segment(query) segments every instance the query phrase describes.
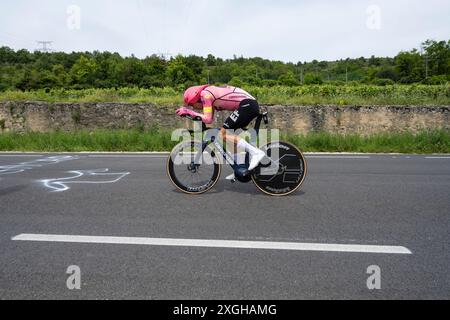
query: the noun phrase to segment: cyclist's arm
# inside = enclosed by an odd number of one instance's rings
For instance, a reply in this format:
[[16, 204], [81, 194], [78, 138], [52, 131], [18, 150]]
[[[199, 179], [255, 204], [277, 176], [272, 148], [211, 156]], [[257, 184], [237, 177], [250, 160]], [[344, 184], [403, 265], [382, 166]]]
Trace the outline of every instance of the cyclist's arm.
[[208, 93], [206, 94], [202, 93], [201, 99], [201, 103], [196, 103], [191, 106], [195, 109], [203, 109], [203, 114], [194, 111], [185, 107], [177, 110], [177, 115], [188, 115], [194, 118], [200, 118], [200, 120], [206, 124], [210, 124], [214, 122], [214, 109], [213, 105], [215, 100], [213, 96]]
[[208, 92], [203, 92], [201, 97], [203, 106], [203, 114], [198, 114], [198, 115], [202, 120], [204, 123], [208, 124], [212, 124], [214, 121], [214, 109], [213, 105], [214, 101], [214, 97]]

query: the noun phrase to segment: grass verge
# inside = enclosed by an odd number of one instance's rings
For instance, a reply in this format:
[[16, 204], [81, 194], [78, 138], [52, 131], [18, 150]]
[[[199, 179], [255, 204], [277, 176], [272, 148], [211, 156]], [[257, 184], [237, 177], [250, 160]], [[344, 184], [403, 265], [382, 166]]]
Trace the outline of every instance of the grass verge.
[[[38, 133], [0, 133], [0, 151], [25, 151], [48, 152], [76, 152], [91, 151], [120, 152], [169, 151], [178, 143], [171, 140], [171, 130], [154, 129], [149, 131], [135, 130], [106, 130], [66, 132]], [[450, 153], [450, 131], [444, 130], [435, 130], [431, 131], [424, 131], [417, 134], [407, 133], [394, 133], [378, 134], [365, 137], [357, 135], [345, 135], [325, 133], [311, 133], [307, 135], [283, 135], [282, 139], [292, 142], [305, 152], [351, 152], [374, 153], [414, 153], [418, 154], [441, 153]]]
[[305, 136], [293, 136], [283, 135], [282, 139], [289, 141], [296, 145], [302, 150], [309, 152], [350, 152], [373, 153], [404, 153], [419, 154], [442, 153], [450, 153], [450, 131], [442, 130], [434, 130], [430, 131], [423, 131], [416, 134], [410, 133], [385, 133], [368, 136], [362, 136], [354, 134], [349, 135], [345, 135], [325, 133], [312, 133]]

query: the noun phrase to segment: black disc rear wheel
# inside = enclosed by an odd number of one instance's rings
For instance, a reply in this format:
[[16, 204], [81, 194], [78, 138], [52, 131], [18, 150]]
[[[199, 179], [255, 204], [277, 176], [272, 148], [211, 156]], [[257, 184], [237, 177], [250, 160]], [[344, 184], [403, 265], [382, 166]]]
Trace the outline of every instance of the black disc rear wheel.
[[260, 149], [266, 153], [267, 159], [263, 160], [260, 166], [252, 176], [252, 180], [261, 191], [272, 196], [285, 196], [291, 194], [299, 189], [304, 182], [307, 174], [307, 163], [305, 157], [299, 149], [290, 143], [282, 142], [272, 142]]

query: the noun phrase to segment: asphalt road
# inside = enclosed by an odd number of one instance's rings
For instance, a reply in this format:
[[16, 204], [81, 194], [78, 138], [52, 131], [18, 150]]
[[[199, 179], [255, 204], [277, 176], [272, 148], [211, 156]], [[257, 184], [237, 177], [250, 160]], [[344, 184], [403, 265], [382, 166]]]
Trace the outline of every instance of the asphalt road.
[[[301, 191], [285, 198], [272, 198], [260, 193], [253, 184], [231, 184], [223, 179], [229, 170], [225, 171], [220, 182], [210, 193], [196, 197], [181, 194], [170, 184], [165, 171], [165, 157], [158, 155], [109, 155], [87, 154], [74, 155], [0, 154], [0, 299], [308, 299], [450, 299], [450, 256], [448, 247], [450, 242], [450, 157], [400, 156], [383, 155], [355, 156], [309, 155], [309, 175]], [[267, 249], [220, 247], [172, 246], [96, 243], [19, 241], [11, 240], [22, 234], [74, 236], [108, 236], [134, 238], [225, 240], [279, 243], [345, 244], [367, 246], [401, 246], [410, 250], [411, 254]], [[69, 290], [66, 285], [68, 266], [79, 266], [81, 273], [81, 290]], [[369, 266], [378, 266], [381, 273], [381, 290], [368, 290], [367, 283]]]

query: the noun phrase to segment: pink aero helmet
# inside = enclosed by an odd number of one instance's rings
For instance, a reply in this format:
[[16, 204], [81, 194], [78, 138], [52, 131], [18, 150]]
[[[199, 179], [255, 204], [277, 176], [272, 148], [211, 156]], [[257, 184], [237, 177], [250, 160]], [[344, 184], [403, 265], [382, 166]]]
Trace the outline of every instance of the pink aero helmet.
[[194, 86], [187, 89], [184, 94], [184, 101], [186, 105], [191, 105], [199, 101], [200, 97], [202, 91], [208, 87], [210, 86], [208, 85], [203, 85], [201, 86]]

